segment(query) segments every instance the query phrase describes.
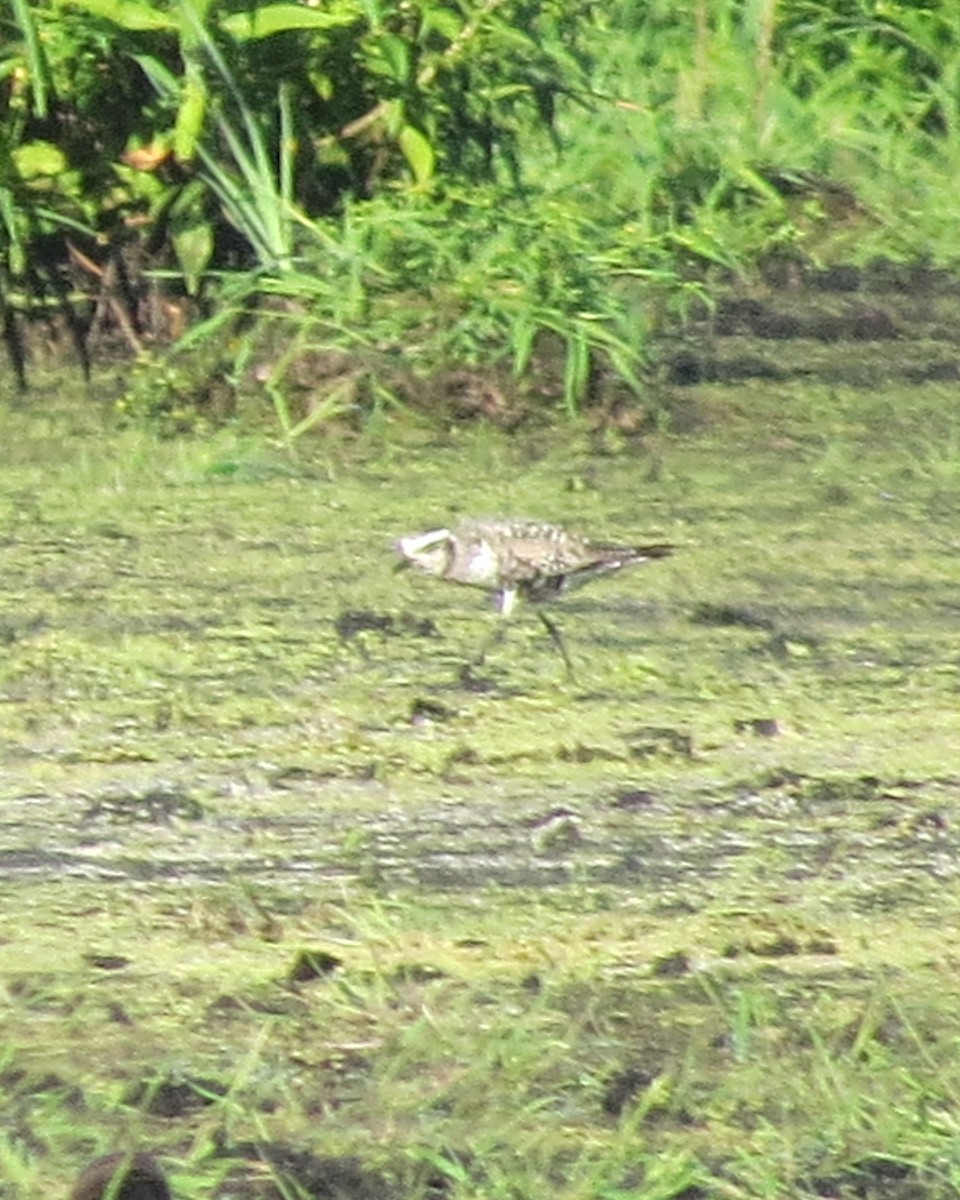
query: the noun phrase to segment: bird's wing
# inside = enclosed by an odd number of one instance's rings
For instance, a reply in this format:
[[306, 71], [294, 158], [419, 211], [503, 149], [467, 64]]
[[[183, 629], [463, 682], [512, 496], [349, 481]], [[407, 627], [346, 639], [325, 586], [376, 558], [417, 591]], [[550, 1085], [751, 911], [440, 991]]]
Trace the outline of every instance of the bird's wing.
[[565, 568], [563, 564], [554, 564], [549, 557], [544, 555], [544, 539], [532, 536], [528, 538], [515, 537], [510, 540], [508, 551], [509, 561], [507, 574], [516, 582], [526, 582], [535, 580], [547, 575], [562, 573]]

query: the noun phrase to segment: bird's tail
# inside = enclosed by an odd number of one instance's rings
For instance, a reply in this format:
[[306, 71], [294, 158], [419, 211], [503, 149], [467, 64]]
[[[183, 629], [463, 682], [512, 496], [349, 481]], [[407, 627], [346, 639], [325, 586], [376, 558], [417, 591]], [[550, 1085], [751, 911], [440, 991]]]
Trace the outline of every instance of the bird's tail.
[[673, 552], [674, 546], [670, 544], [652, 544], [633, 548], [626, 562], [638, 562], [669, 557]]

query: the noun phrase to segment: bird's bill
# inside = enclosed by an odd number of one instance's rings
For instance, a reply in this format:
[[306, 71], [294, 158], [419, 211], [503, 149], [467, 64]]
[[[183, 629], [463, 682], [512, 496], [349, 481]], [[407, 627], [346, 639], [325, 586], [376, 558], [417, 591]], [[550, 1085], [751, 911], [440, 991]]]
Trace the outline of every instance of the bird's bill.
[[425, 533], [401, 537], [395, 544], [395, 549], [405, 564], [414, 566], [425, 573], [442, 576], [449, 562], [451, 534], [449, 529], [444, 528], [429, 531]]

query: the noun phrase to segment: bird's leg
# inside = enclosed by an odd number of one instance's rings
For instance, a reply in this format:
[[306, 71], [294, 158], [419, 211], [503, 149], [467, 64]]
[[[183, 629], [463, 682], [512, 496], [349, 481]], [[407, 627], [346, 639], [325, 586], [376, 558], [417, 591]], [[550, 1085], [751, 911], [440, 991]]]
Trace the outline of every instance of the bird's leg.
[[497, 593], [497, 606], [499, 618], [493, 632], [484, 640], [478, 656], [472, 665], [477, 666], [483, 665], [487, 652], [494, 646], [499, 646], [505, 638], [506, 634], [507, 620], [515, 606], [518, 594], [516, 587], [505, 587]]
[[505, 633], [505, 627], [498, 621], [498, 625], [491, 634], [484, 639], [477, 654], [470, 660], [464, 663], [459, 672], [459, 679], [461, 684], [468, 689], [478, 691], [488, 691], [492, 686], [490, 682], [475, 674], [476, 670], [483, 667], [488, 652], [495, 644], [499, 644], [503, 640]]
[[478, 682], [473, 674], [474, 669], [484, 666], [487, 654], [493, 647], [501, 644], [505, 638], [507, 619], [514, 607], [517, 597], [517, 590], [513, 588], [503, 588], [497, 595], [498, 620], [494, 629], [483, 641], [476, 656], [462, 668], [460, 673], [461, 681], [470, 686], [474, 685]]
[[538, 610], [538, 616], [550, 635], [551, 639], [563, 658], [568, 676], [572, 681], [575, 677], [575, 672], [560, 631], [556, 624], [543, 612]]
[[495, 646], [500, 645], [504, 640], [506, 633], [506, 625], [499, 620], [497, 624], [492, 632], [484, 639], [476, 656], [469, 665], [472, 667], [480, 667], [484, 665], [487, 653]]

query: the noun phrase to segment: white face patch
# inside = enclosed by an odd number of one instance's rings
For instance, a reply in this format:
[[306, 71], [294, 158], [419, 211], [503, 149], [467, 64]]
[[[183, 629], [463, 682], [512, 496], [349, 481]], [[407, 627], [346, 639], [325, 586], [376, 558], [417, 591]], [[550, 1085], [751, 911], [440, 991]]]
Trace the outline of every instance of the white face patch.
[[442, 576], [446, 570], [449, 562], [450, 544], [450, 529], [436, 529], [423, 534], [406, 536], [398, 540], [395, 547], [398, 553], [412, 565], [428, 574]]

